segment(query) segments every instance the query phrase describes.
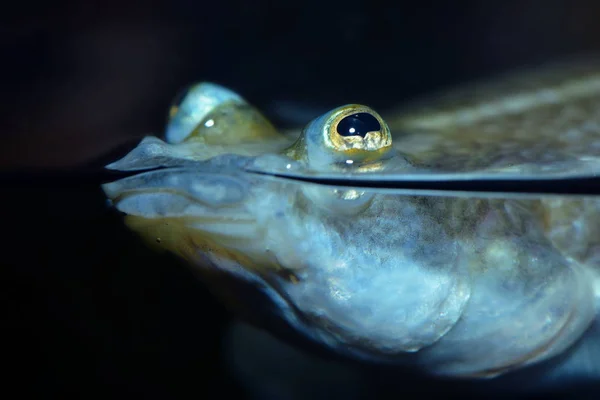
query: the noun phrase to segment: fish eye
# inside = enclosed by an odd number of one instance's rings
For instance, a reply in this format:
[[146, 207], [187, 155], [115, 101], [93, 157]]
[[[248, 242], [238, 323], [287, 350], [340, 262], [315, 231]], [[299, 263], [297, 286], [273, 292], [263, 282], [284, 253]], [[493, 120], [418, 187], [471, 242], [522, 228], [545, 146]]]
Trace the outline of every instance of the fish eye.
[[199, 124], [206, 123], [206, 117], [217, 107], [224, 104], [244, 104], [245, 102], [241, 97], [234, 92], [222, 86], [206, 82], [194, 84], [180, 91], [173, 101], [169, 111], [167, 126], [165, 135], [168, 142], [173, 144], [182, 142], [190, 137]]
[[246, 102], [246, 100], [232, 90], [216, 84], [207, 82], [202, 82], [190, 86], [179, 93], [175, 98], [169, 110], [165, 138], [168, 143], [174, 144], [197, 141], [207, 144], [220, 145], [237, 144], [250, 141], [260, 140], [277, 135], [275, 128], [260, 112]]
[[[370, 158], [378, 153], [386, 152], [391, 146], [391, 137], [389, 129], [379, 114], [368, 106], [352, 104], [336, 108], [315, 121], [305, 134], [312, 135], [318, 134], [321, 138], [324, 146], [332, 151], [357, 158]], [[318, 132], [310, 132], [310, 130], [318, 130]]]
[[368, 132], [381, 131], [381, 125], [377, 119], [372, 114], [365, 112], [354, 114], [344, 117], [338, 124], [336, 129], [338, 134], [342, 136], [359, 136], [364, 138]]
[[388, 126], [378, 113], [369, 107], [356, 104], [351, 104], [336, 108], [312, 121], [304, 130], [300, 139], [285, 153], [292, 158], [306, 161], [312, 167], [324, 167], [336, 164], [351, 164], [355, 162], [364, 163], [379, 160], [391, 149], [392, 139]]

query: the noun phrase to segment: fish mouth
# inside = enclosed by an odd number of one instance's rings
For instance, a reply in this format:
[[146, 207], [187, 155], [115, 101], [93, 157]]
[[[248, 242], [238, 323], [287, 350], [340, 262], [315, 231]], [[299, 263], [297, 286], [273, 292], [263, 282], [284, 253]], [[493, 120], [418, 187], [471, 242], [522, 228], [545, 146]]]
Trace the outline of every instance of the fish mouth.
[[126, 215], [125, 221], [132, 229], [146, 238], [150, 242], [189, 258], [193, 256], [192, 249], [196, 247], [202, 248], [216, 246], [220, 241], [222, 247], [234, 241], [250, 237], [256, 233], [256, 222], [254, 216], [245, 209], [244, 202], [251, 191], [251, 183], [234, 171], [224, 171], [216, 172], [195, 167], [173, 167], [154, 167], [146, 170], [127, 171], [117, 174], [121, 179], [102, 184], [102, 189], [115, 208]]
[[248, 182], [238, 178], [233, 174], [203, 172], [191, 167], [164, 167], [142, 171], [128, 171], [119, 179], [102, 185], [103, 190], [109, 198], [115, 202], [120, 203], [135, 196], [143, 195], [172, 196], [168, 199], [173, 202], [173, 207], [162, 207], [147, 208], [140, 204], [139, 212], [148, 217], [182, 216], [190, 213], [189, 207], [194, 205], [201, 206], [220, 207], [240, 203], [249, 189]]
[[101, 186], [105, 194], [117, 209], [129, 216], [150, 219], [215, 220], [217, 216], [222, 219], [233, 218], [240, 220], [250, 220], [240, 206], [250, 192], [251, 182], [244, 176], [242, 167], [249, 157], [227, 155], [211, 157], [208, 152], [200, 153], [190, 150], [189, 146], [176, 146], [168, 144], [155, 137], [150, 136], [143, 139], [140, 144], [119, 160], [106, 166], [107, 178]]

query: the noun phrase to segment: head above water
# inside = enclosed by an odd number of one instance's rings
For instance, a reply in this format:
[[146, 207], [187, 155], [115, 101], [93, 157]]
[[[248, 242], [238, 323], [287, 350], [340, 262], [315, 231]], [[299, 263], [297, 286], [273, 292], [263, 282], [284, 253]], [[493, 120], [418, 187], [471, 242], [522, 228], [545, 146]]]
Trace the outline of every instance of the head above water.
[[[247, 143], [263, 143], [275, 138], [279, 135], [270, 122], [238, 95], [223, 87], [208, 83], [200, 83], [185, 91], [183, 97], [175, 102], [170, 111], [166, 132], [166, 141], [171, 144], [199, 142], [208, 145], [232, 145], [231, 150], [235, 153], [235, 146]], [[304, 162], [314, 168], [327, 168], [327, 166], [369, 162], [380, 160], [391, 150], [392, 138], [388, 126], [378, 113], [364, 105], [351, 104], [336, 108], [316, 118], [307, 125], [293, 144], [282, 151], [283, 154], [297, 161]]]
[[[240, 96], [218, 85], [203, 83], [192, 87], [171, 107], [165, 141], [150, 136], [124, 158], [107, 167], [120, 170], [154, 170], [104, 185], [105, 193], [126, 216], [128, 225], [155, 246], [182, 256], [205, 274], [224, 273], [249, 283], [270, 298], [278, 316], [306, 336], [346, 355], [389, 363], [412, 363], [431, 372], [454, 376], [492, 376], [555, 356], [573, 344], [595, 316], [589, 271], [553, 239], [553, 229], [572, 230], [570, 222], [559, 217], [565, 209], [543, 201], [438, 197], [376, 193], [368, 190], [315, 185], [270, 177], [268, 172], [284, 170], [307, 175], [332, 172], [341, 177], [374, 172], [394, 175], [423, 171], [427, 155], [439, 157], [420, 142], [411, 160], [393, 146], [391, 131], [382, 117], [367, 106], [352, 104], [333, 109], [309, 122], [295, 137], [280, 132]], [[456, 143], [449, 143], [449, 149], [460, 148]]]

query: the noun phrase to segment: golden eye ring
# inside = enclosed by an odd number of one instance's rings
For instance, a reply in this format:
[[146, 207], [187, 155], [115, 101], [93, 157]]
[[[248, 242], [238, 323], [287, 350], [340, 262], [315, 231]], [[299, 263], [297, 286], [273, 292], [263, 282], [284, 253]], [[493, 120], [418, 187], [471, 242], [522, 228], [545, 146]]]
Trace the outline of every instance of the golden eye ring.
[[324, 124], [322, 133], [324, 145], [336, 153], [343, 153], [346, 155], [370, 159], [379, 157], [390, 149], [392, 145], [392, 138], [388, 127], [379, 114], [367, 106], [353, 104], [340, 107], [332, 112], [330, 116]]

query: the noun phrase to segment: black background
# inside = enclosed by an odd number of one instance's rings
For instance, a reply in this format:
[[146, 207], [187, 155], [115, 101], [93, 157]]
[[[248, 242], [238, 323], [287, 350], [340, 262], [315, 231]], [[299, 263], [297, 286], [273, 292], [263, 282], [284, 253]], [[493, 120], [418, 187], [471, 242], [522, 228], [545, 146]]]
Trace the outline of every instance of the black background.
[[[196, 80], [211, 80], [235, 89], [281, 125], [301, 122], [326, 108], [357, 101], [382, 110], [429, 91], [513, 68], [600, 50], [600, 5], [595, 1], [463, 1], [459, 2], [375, 1], [193, 1], [189, 0], [124, 2], [111, 1], [16, 3], [2, 13], [3, 120], [0, 135], [0, 166], [5, 176], [15, 171], [76, 171], [117, 154], [149, 132], [158, 133], [163, 129], [167, 107], [178, 89]], [[2, 262], [6, 267], [2, 281], [5, 303], [2, 361], [10, 388], [43, 395], [174, 397], [247, 396], [222, 365], [222, 337], [232, 316], [214, 299], [188, 269], [172, 257], [152, 253], [121, 225], [120, 216], [108, 210], [96, 180], [82, 178], [43, 180], [32, 177], [2, 184]], [[402, 397], [420, 396], [422, 381], [402, 393]], [[469, 397], [467, 392], [445, 392], [439, 395]]]

